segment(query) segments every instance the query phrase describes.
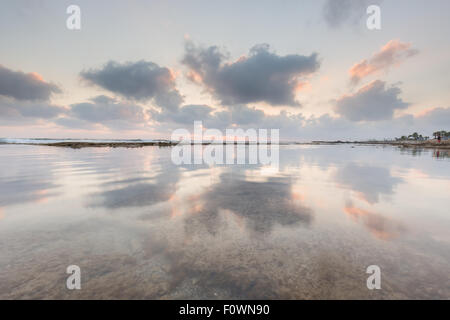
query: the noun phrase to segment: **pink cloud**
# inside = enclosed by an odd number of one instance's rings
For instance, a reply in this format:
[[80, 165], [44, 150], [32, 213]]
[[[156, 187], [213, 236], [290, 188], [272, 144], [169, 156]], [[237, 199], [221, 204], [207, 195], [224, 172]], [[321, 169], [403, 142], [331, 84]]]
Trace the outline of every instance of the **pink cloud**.
[[411, 43], [404, 43], [397, 40], [391, 40], [369, 59], [365, 59], [351, 67], [349, 71], [352, 83], [356, 84], [362, 79], [372, 74], [379, 73], [383, 71], [388, 71], [392, 67], [397, 66], [403, 62], [404, 60], [417, 54], [418, 50], [411, 48]]

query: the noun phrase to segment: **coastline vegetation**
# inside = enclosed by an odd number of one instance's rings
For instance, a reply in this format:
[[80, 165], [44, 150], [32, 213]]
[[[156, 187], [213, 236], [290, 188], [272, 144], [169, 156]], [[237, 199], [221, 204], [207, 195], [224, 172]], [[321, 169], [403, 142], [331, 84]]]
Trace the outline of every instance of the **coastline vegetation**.
[[[398, 138], [395, 138], [396, 141], [406, 141], [410, 140], [417, 141], [423, 141], [430, 140], [430, 136], [424, 136], [421, 134], [417, 134], [419, 133], [415, 132], [407, 136], [405, 135], [404, 135]], [[445, 140], [449, 139], [450, 137], [450, 131], [441, 130], [439, 131], [433, 132], [433, 135], [434, 139], [438, 139], [440, 137]]]

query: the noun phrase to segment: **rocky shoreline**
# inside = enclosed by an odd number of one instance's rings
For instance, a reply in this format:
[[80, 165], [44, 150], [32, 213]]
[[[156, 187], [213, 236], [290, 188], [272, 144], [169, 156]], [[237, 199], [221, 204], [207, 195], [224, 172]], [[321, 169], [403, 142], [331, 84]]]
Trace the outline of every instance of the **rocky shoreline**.
[[119, 147], [132, 148], [140, 148], [145, 146], [149, 146], [168, 147], [178, 144], [173, 142], [168, 141], [146, 142], [83, 142], [65, 141], [67, 142], [48, 143], [40, 144], [38, 145], [50, 146], [63, 147], [67, 147], [75, 149], [90, 147], [108, 147], [115, 148]]
[[425, 141], [313, 141], [312, 144], [321, 145], [349, 144], [368, 145], [385, 145], [396, 146], [406, 148], [421, 148], [444, 149], [450, 149], [450, 140], [442, 141], [440, 143], [436, 140], [429, 140]]
[[[343, 144], [366, 145], [387, 145], [405, 148], [420, 148], [443, 149], [450, 149], [450, 140], [442, 141], [440, 143], [435, 140], [419, 141], [339, 141], [323, 141], [301, 142], [291, 142], [293, 143], [281, 142], [277, 144], [282, 145], [332, 145]], [[17, 144], [34, 145], [47, 146], [64, 147], [76, 149], [91, 147], [105, 147], [116, 148], [120, 147], [129, 148], [139, 148], [147, 146], [169, 147], [177, 145], [179, 142], [165, 141], [141, 142], [138, 141], [134, 142], [92, 142], [70, 141], [62, 141], [64, 142], [42, 143], [37, 144], [35, 143], [2, 143], [5, 144]], [[207, 145], [212, 144], [209, 142], [204, 142], [200, 144]], [[249, 144], [247, 141], [245, 144]]]

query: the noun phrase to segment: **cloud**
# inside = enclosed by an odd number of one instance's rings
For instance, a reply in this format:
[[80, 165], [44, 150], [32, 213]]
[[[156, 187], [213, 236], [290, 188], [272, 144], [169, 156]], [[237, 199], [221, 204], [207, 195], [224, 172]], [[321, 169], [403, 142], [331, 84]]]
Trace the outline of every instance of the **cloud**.
[[227, 112], [229, 115], [231, 123], [238, 125], [248, 125], [257, 124], [262, 122], [266, 116], [264, 112], [253, 107], [249, 107], [242, 105], [237, 105], [232, 107]]
[[18, 101], [14, 99], [8, 98], [0, 98], [0, 117], [2, 120], [13, 121], [22, 120], [45, 119], [49, 119], [57, 117], [57, 116], [66, 112], [66, 109], [60, 106], [53, 105], [46, 102]]
[[229, 57], [215, 46], [203, 48], [198, 47], [188, 40], [185, 47], [185, 54], [182, 61], [189, 69], [188, 78], [197, 83], [203, 84], [214, 97], [220, 100], [223, 105], [231, 105], [264, 102], [276, 106], [282, 105], [301, 106], [295, 99], [296, 90], [301, 83], [298, 78], [313, 74], [320, 66], [316, 53], [306, 56], [294, 54], [284, 56], [280, 56], [270, 51], [269, 45], [263, 44], [254, 46], [250, 51], [248, 56], [244, 56], [234, 62], [224, 61]]
[[373, 122], [355, 122], [342, 117], [334, 117], [329, 114], [325, 114], [319, 117], [306, 117], [301, 113], [293, 113], [283, 110], [276, 114], [268, 114], [257, 108], [245, 105], [239, 105], [231, 106], [225, 109], [218, 109], [205, 105], [188, 105], [180, 107], [176, 112], [150, 109], [148, 112], [154, 123], [156, 129], [161, 132], [165, 132], [170, 135], [170, 131], [181, 126], [191, 131], [194, 121], [202, 121], [204, 128], [215, 128], [223, 131], [228, 128], [241, 128], [245, 130], [250, 128], [259, 129], [280, 129], [280, 138], [299, 141], [322, 140], [349, 140], [373, 138], [386, 138], [396, 136], [410, 130], [414, 125], [415, 121], [412, 115], [389, 120]]
[[153, 110], [149, 111], [150, 115], [156, 120], [160, 122], [169, 122], [181, 124], [192, 124], [196, 121], [206, 121], [212, 118], [212, 114], [211, 114], [214, 109], [206, 105], [186, 105], [181, 107], [175, 111], [168, 110], [164, 110], [161, 112], [155, 111]]
[[450, 107], [446, 108], [436, 108], [430, 109], [421, 114], [415, 118], [424, 125], [434, 128], [435, 131], [440, 130], [446, 130], [450, 129]]
[[271, 116], [266, 114], [261, 110], [244, 105], [237, 105], [231, 106], [224, 110], [218, 110], [206, 105], [185, 105], [174, 111], [165, 110], [161, 111], [150, 109], [148, 112], [151, 118], [159, 123], [161, 129], [174, 128], [170, 125], [180, 126], [178, 125], [192, 126], [195, 121], [202, 121], [204, 128], [213, 128], [223, 130], [237, 126], [243, 128], [267, 128], [266, 125], [271, 125], [267, 122], [276, 119]]
[[96, 85], [117, 94], [119, 94], [126, 98], [139, 101], [147, 101], [153, 98], [160, 107], [171, 109], [175, 109], [182, 103], [183, 99], [175, 85], [175, 78], [171, 71], [167, 68], [159, 66], [152, 62], [142, 60], [137, 62], [128, 62], [122, 64], [111, 60], [99, 69], [91, 69], [80, 73], [81, 77], [88, 82]]
[[141, 106], [134, 104], [117, 100], [103, 95], [90, 99], [90, 102], [79, 103], [71, 105], [66, 117], [60, 118], [56, 121], [57, 124], [73, 128], [76, 127], [88, 128], [93, 124], [100, 124], [110, 128], [129, 129], [139, 125], [144, 125], [146, 122], [145, 112]]
[[395, 86], [392, 86], [386, 89], [386, 83], [380, 80], [376, 80], [361, 88], [354, 95], [347, 95], [342, 97], [336, 101], [335, 110], [337, 113], [349, 120], [354, 121], [377, 121], [391, 119], [393, 118], [394, 110], [406, 108], [409, 104], [402, 101], [402, 99], [398, 97], [401, 93], [401, 89]]
[[358, 23], [366, 13], [366, 8], [370, 5], [376, 5], [381, 3], [381, 0], [328, 0], [324, 3], [323, 10], [323, 16], [325, 20], [329, 27], [334, 28], [338, 28], [346, 24], [350, 24], [354, 25]]
[[36, 73], [26, 73], [19, 71], [13, 71], [1, 65], [0, 66], [0, 95], [23, 101], [24, 100], [39, 100], [43, 101], [48, 100], [53, 93], [60, 93], [61, 91], [58, 86], [44, 81], [40, 75]]
[[[269, 114], [257, 108], [245, 105], [235, 105], [224, 108], [216, 108], [205, 105], [185, 105], [174, 111], [151, 109], [147, 111], [149, 116], [153, 121], [153, 125], [156, 130], [170, 135], [170, 131], [181, 126], [192, 131], [194, 121], [202, 121], [205, 128], [215, 128], [223, 131], [228, 128], [257, 129], [280, 129], [280, 139], [285, 140], [305, 141], [318, 140], [343, 140], [380, 139], [397, 137], [417, 131], [425, 135], [429, 135], [436, 130], [444, 129], [449, 122], [450, 108], [435, 108], [416, 116], [408, 114], [393, 118], [393, 107], [404, 106], [404, 102], [396, 98], [397, 91], [395, 87], [386, 89], [384, 83], [380, 81], [379, 83], [371, 84], [359, 90], [374, 91], [370, 94], [364, 95], [360, 92], [339, 100], [341, 105], [349, 108], [348, 104], [357, 106], [367, 107], [366, 101], [373, 99], [375, 102], [379, 101], [384, 105], [390, 105], [391, 110], [377, 110], [384, 115], [389, 114], [386, 119], [374, 121], [355, 121], [355, 119], [369, 119], [380, 118], [380, 115], [367, 114], [359, 110], [348, 110], [343, 107], [344, 116], [336, 117], [327, 113], [320, 116], [305, 117], [302, 113], [293, 113], [283, 110], [276, 114]], [[369, 106], [379, 107], [376, 103], [369, 103]], [[382, 87], [376, 90], [376, 85]]]
[[45, 82], [39, 74], [35, 73], [26, 73], [19, 71], [13, 71], [1, 65], [0, 66], [0, 119], [2, 124], [9, 125], [18, 125], [26, 123], [29, 124], [44, 119], [51, 119], [65, 113], [66, 109], [61, 106], [54, 105], [48, 102], [52, 94], [62, 92], [56, 85]]
[[94, 130], [92, 129], [95, 129], [99, 127], [94, 123], [79, 119], [70, 117], [61, 117], [54, 120], [54, 124], [71, 129]]
[[403, 43], [398, 40], [391, 40], [369, 59], [366, 59], [352, 66], [349, 72], [351, 78], [351, 82], [355, 84], [365, 77], [384, 71], [388, 71], [392, 67], [397, 66], [403, 62], [404, 60], [417, 54], [418, 50], [411, 48], [411, 43]]

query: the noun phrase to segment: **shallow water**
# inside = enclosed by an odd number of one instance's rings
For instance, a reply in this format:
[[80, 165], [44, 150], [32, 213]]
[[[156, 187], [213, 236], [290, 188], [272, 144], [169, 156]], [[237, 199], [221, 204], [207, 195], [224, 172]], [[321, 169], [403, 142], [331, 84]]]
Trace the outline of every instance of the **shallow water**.
[[[450, 299], [450, 160], [448, 151], [418, 150], [403, 150], [393, 147], [337, 145], [323, 146], [280, 146], [280, 171], [257, 165], [234, 165], [209, 167], [205, 165], [177, 166], [171, 162], [170, 148], [147, 147], [135, 149], [88, 148], [77, 150], [54, 147], [0, 144], [0, 298], [126, 299], [223, 299], [227, 298], [282, 299], [394, 299]], [[82, 290], [66, 290], [66, 267], [77, 264], [81, 269]], [[381, 290], [367, 290], [366, 267], [377, 264], [381, 269]]]

